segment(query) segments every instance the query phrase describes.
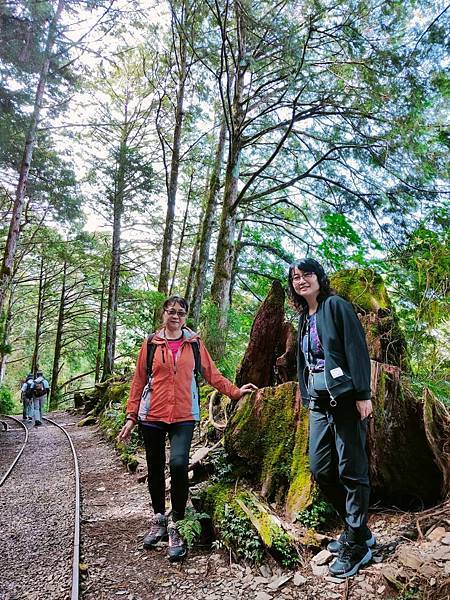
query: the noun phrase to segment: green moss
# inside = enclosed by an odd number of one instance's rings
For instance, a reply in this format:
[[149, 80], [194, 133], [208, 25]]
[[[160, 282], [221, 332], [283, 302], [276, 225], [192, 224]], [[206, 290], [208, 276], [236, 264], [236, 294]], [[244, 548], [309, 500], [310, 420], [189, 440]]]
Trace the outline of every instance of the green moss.
[[342, 296], [365, 311], [365, 312], [376, 311], [380, 309], [387, 310], [391, 308], [391, 304], [382, 277], [369, 269], [349, 269], [337, 272], [330, 278], [332, 287]]
[[296, 415], [295, 408], [296, 383], [290, 382], [274, 388], [267, 388], [261, 393], [251, 395], [233, 417], [225, 433], [225, 447], [231, 456], [238, 456], [246, 461], [247, 471], [254, 474], [255, 479], [262, 485], [264, 494], [272, 501], [277, 493], [284, 497], [289, 485], [294, 445]]
[[312, 502], [312, 482], [309, 464], [308, 448], [309, 412], [308, 408], [302, 406], [297, 424], [290, 479], [290, 485], [287, 497], [286, 506], [287, 513], [292, 519], [297, 512], [305, 509]]

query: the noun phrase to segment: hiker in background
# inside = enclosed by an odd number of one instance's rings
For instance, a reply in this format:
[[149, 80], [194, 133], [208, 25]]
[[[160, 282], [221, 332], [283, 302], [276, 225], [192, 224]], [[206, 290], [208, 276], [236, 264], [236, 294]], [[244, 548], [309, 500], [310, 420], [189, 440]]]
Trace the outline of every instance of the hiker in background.
[[[200, 420], [199, 392], [196, 374], [201, 374], [209, 384], [232, 399], [238, 399], [244, 394], [257, 389], [253, 384], [247, 384], [239, 388], [222, 376], [214, 364], [208, 352], [196, 333], [186, 327], [188, 304], [184, 298], [172, 295], [163, 304], [163, 328], [148, 338], [141, 347], [126, 409], [126, 421], [117, 440], [127, 443], [133, 429], [138, 424], [144, 441], [148, 471], [148, 486], [154, 512], [150, 531], [145, 537], [143, 543], [145, 548], [154, 548], [159, 541], [169, 539], [168, 557], [170, 561], [180, 560], [187, 554], [186, 544], [175, 526], [177, 522], [184, 518], [188, 494], [188, 473], [189, 453], [195, 424]], [[165, 501], [165, 448], [166, 434], [169, 438], [170, 446], [171, 505], [172, 511], [170, 525], [166, 516]]]
[[42, 372], [38, 371], [34, 380], [33, 393], [33, 409], [34, 416], [35, 426], [38, 426], [42, 425], [42, 416], [44, 403], [48, 396], [49, 392], [49, 384], [46, 378], [44, 377]]
[[33, 391], [34, 383], [33, 374], [29, 373], [25, 379], [21, 387], [21, 398], [23, 409], [22, 417], [23, 421], [32, 421], [33, 407]]
[[305, 258], [292, 264], [289, 269], [288, 289], [291, 300], [299, 313], [298, 346], [298, 378], [303, 402], [309, 405], [309, 447], [310, 469], [321, 490], [343, 520], [344, 530], [338, 540], [330, 542], [327, 549], [338, 557], [329, 566], [330, 574], [342, 578], [353, 576], [360, 567], [371, 560], [371, 548], [375, 543], [375, 539], [367, 525], [369, 498], [370, 493], [366, 447], [367, 419], [372, 415], [370, 362], [364, 330], [351, 304], [331, 291], [329, 280], [322, 266], [315, 259]]

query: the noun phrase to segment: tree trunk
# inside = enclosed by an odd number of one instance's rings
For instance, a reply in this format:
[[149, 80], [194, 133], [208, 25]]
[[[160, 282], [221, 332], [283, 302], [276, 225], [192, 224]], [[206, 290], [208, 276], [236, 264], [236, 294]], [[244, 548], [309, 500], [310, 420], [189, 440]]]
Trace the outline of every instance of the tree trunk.
[[49, 410], [55, 410], [58, 406], [58, 381], [60, 369], [60, 362], [62, 347], [62, 341], [65, 315], [66, 289], [67, 262], [64, 262], [63, 269], [63, 276], [59, 307], [57, 328], [56, 333], [54, 354], [49, 403]]
[[35, 336], [34, 347], [31, 364], [30, 372], [35, 374], [39, 368], [39, 356], [40, 340], [42, 327], [44, 308], [44, 296], [46, 276], [44, 274], [44, 261], [41, 256], [40, 275], [39, 280], [38, 297], [37, 310], [36, 315]]
[[98, 383], [100, 380], [100, 374], [102, 358], [103, 338], [103, 331], [104, 309], [105, 298], [106, 284], [106, 274], [104, 270], [102, 277], [102, 286], [100, 302], [99, 323], [98, 329], [97, 346], [96, 356], [95, 379], [95, 383]]
[[225, 119], [223, 119], [219, 133], [212, 173], [210, 177], [208, 193], [203, 220], [202, 228], [199, 247], [199, 255], [198, 264], [196, 272], [191, 313], [191, 317], [194, 329], [198, 326], [206, 282], [210, 250], [210, 246], [213, 226], [216, 214], [218, 194], [220, 187], [220, 176], [223, 163], [224, 152], [226, 136], [226, 124]]
[[[203, 221], [202, 216], [199, 225], [199, 230], [197, 234], [194, 249], [191, 260], [184, 296], [190, 306], [192, 303], [192, 290], [197, 271], [199, 253], [200, 243], [200, 228]], [[194, 329], [196, 327], [193, 325]]]
[[106, 325], [105, 346], [102, 381], [103, 381], [113, 374], [114, 367], [117, 321], [118, 294], [120, 279], [121, 243], [121, 222], [124, 204], [125, 172], [125, 167], [128, 131], [127, 122], [127, 106], [125, 112], [125, 124], [120, 145], [116, 188], [113, 200], [113, 229], [112, 250], [108, 297], [108, 301]]
[[230, 287], [229, 298], [230, 306], [232, 303], [232, 298], [238, 269], [240, 254], [242, 250], [242, 246], [241, 242], [244, 230], [245, 225], [245, 221], [243, 217], [240, 225], [239, 230], [238, 236], [234, 245], [233, 260], [231, 274], [231, 280]]
[[28, 178], [33, 152], [36, 142], [36, 134], [39, 121], [48, 74], [52, 49], [55, 41], [57, 25], [64, 7], [64, 0], [59, 0], [55, 14], [49, 25], [44, 54], [44, 60], [40, 72], [35, 98], [33, 112], [29, 129], [27, 135], [19, 173], [19, 180], [17, 185], [13, 210], [0, 273], [0, 315], [4, 304], [7, 290], [11, 281], [18, 240], [20, 231], [20, 223], [24, 202]]
[[173, 271], [172, 279], [169, 292], [169, 296], [172, 295], [176, 277], [180, 258], [184, 242], [184, 240], [190, 203], [192, 190], [192, 184], [194, 173], [192, 170], [189, 186], [184, 216], [183, 218], [182, 229], [180, 235], [178, 250], [176, 259]]
[[216, 308], [217, 314], [212, 316], [211, 322], [207, 331], [207, 344], [215, 360], [221, 359], [224, 353], [228, 321], [229, 302], [233, 262], [236, 220], [236, 203], [238, 195], [238, 187], [242, 146], [242, 134], [241, 130], [244, 118], [244, 105], [242, 101], [244, 88], [244, 79], [247, 68], [246, 51], [246, 25], [242, 5], [235, 3], [238, 41], [238, 54], [236, 58], [237, 70], [234, 86], [234, 93], [231, 118], [231, 125], [228, 162], [226, 172], [224, 191], [224, 197], [215, 263], [215, 270], [211, 292], [212, 300]]
[[[168, 292], [169, 282], [171, 252], [173, 240], [173, 229], [180, 162], [181, 135], [184, 116], [184, 110], [183, 110], [185, 87], [187, 74], [187, 41], [185, 36], [182, 31], [179, 34], [178, 83], [175, 114], [175, 125], [173, 137], [171, 162], [167, 193], [168, 193], [166, 218], [163, 242], [160, 273], [158, 285], [158, 291], [162, 294], [166, 296]], [[184, 26], [186, 19], [185, 13], [184, 22], [176, 25], [177, 31]], [[175, 20], [175, 15], [173, 14], [171, 19]]]
[[11, 329], [12, 319], [13, 293], [12, 287], [10, 288], [7, 301], [6, 310], [4, 308], [4, 319], [2, 319], [0, 324], [1, 326], [0, 330], [1, 334], [0, 351], [0, 384], [2, 383], [6, 374], [6, 368], [8, 356], [10, 352], [9, 341], [9, 337]]

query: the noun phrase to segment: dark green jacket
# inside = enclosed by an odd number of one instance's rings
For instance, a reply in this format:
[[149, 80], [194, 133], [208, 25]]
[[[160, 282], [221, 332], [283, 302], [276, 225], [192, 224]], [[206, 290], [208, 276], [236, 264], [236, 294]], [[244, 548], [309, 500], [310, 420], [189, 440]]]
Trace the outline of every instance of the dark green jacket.
[[[316, 318], [318, 334], [324, 350], [325, 364], [325, 377], [328, 390], [332, 398], [337, 399], [343, 395], [359, 400], [367, 400], [371, 398], [371, 373], [370, 360], [364, 330], [351, 304], [338, 295], [328, 297], [319, 304]], [[299, 326], [297, 356], [298, 376], [303, 401], [306, 405], [309, 401], [309, 395], [307, 391], [308, 369], [302, 349], [301, 341], [306, 329], [306, 315], [302, 314], [299, 319]]]

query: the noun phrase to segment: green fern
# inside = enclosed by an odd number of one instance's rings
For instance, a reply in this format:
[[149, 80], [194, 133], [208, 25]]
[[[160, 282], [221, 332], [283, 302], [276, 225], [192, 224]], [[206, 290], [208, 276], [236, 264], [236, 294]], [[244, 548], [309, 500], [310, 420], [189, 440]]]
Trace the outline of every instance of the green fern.
[[197, 513], [194, 509], [188, 508], [184, 519], [177, 521], [176, 526], [178, 531], [187, 544], [188, 548], [192, 548], [195, 542], [200, 538], [202, 530], [201, 520], [211, 518], [207, 513]]

